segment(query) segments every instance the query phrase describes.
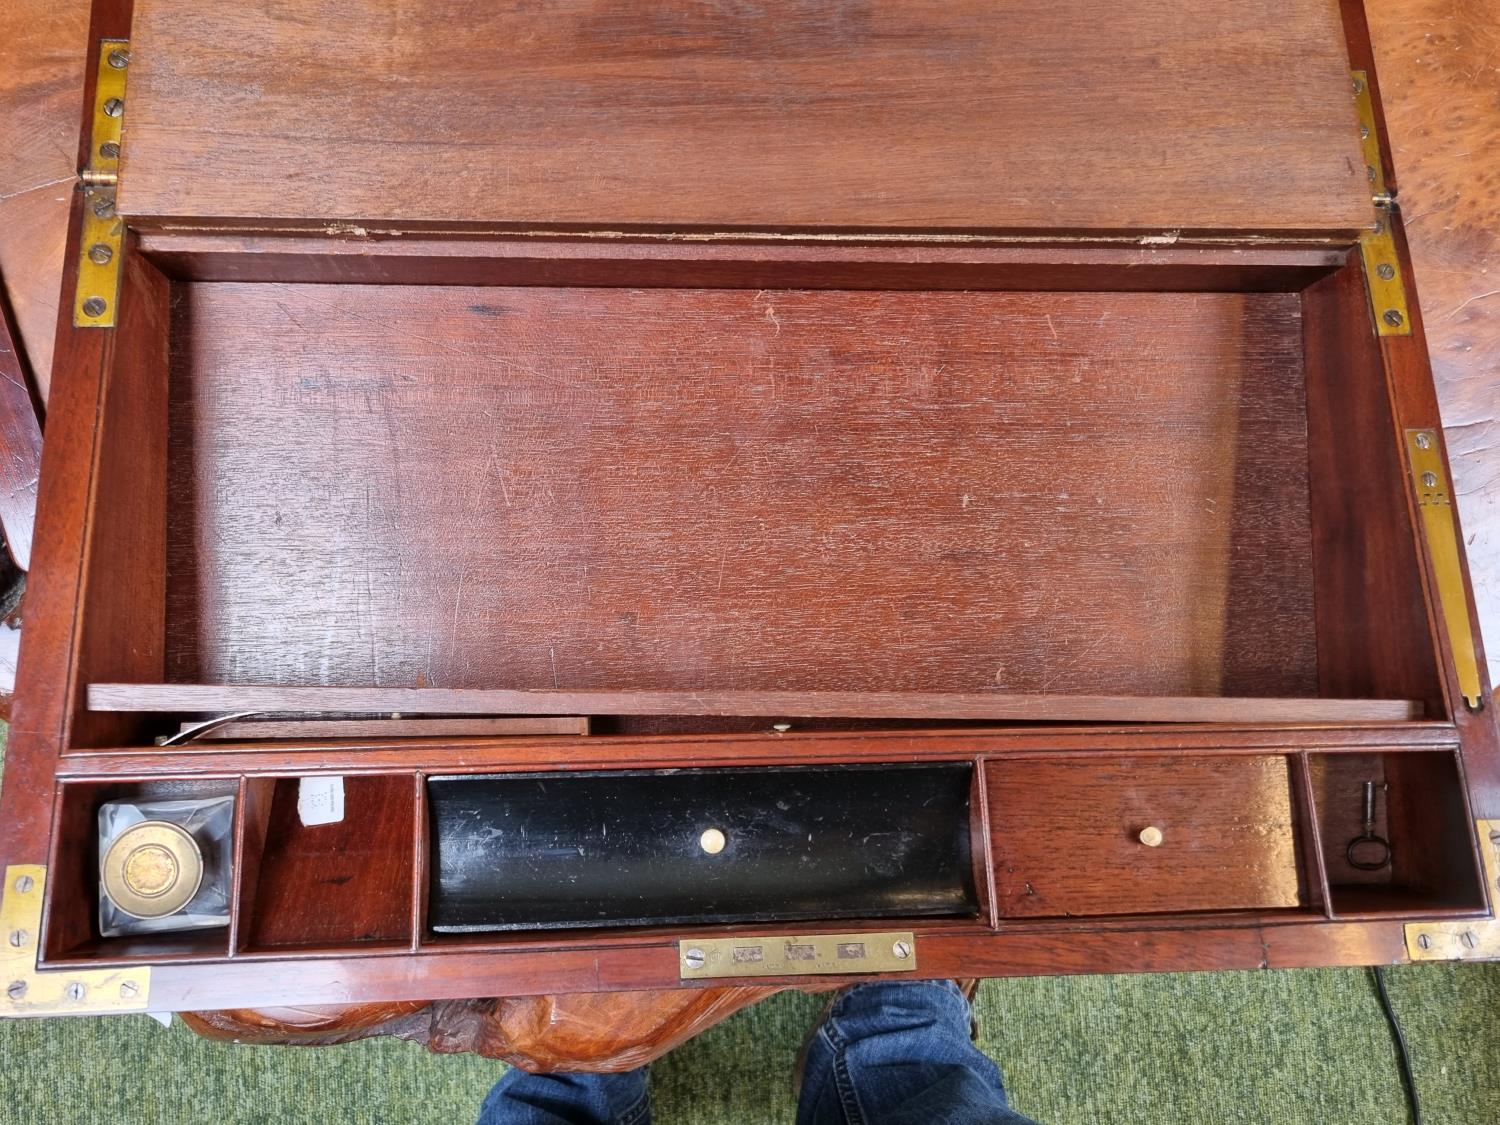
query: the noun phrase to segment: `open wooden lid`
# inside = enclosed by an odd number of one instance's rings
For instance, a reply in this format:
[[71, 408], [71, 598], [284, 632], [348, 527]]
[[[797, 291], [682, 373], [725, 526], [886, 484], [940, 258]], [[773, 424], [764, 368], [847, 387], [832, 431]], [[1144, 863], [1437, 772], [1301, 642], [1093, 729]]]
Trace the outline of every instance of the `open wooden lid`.
[[1149, 238], [1201, 232], [1350, 234], [1370, 220], [1370, 203], [1337, 0], [775, 0], [337, 0], [203, 5], [197, 0], [136, 0], [121, 176], [121, 210], [140, 223], [419, 228], [475, 224], [519, 229], [1034, 233], [1117, 233]]

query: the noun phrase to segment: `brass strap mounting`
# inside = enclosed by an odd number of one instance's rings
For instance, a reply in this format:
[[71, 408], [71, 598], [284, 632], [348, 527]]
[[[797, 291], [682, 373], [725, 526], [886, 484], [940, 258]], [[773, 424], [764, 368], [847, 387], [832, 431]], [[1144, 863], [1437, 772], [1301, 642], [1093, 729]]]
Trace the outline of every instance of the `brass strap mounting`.
[[79, 174], [84, 190], [84, 208], [81, 232], [77, 284], [73, 302], [73, 323], [75, 327], [113, 327], [116, 323], [124, 226], [116, 211], [116, 205], [129, 44], [125, 39], [107, 39], [100, 41], [96, 72], [96, 82], [88, 164]]
[[1393, 192], [1387, 188], [1368, 77], [1364, 70], [1352, 71], [1352, 83], [1358, 111], [1362, 149], [1376, 214], [1372, 226], [1360, 236], [1360, 248], [1376, 331], [1379, 336], [1411, 335], [1410, 314], [1398, 255], [1390, 227], [1396, 204]]
[[1481, 704], [1481, 681], [1468, 599], [1460, 560], [1459, 539], [1454, 513], [1451, 489], [1444, 466], [1437, 431], [1429, 429], [1413, 429], [1406, 432], [1409, 459], [1442, 614], [1462, 696], [1469, 710], [1478, 710]]
[[0, 1017], [71, 1015], [146, 1011], [149, 996], [150, 968], [142, 966], [98, 969], [37, 969], [37, 962], [47, 868], [41, 865], [13, 865], [6, 867], [3, 896], [0, 900], [0, 989]]

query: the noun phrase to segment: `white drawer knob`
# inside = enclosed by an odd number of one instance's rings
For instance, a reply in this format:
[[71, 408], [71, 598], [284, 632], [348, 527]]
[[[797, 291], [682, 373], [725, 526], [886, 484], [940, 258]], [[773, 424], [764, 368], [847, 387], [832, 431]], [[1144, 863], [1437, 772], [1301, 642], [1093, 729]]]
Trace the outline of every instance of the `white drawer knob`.
[[1141, 830], [1138, 837], [1142, 844], [1149, 847], [1159, 847], [1163, 842], [1164, 837], [1161, 829], [1155, 826], [1148, 826]]

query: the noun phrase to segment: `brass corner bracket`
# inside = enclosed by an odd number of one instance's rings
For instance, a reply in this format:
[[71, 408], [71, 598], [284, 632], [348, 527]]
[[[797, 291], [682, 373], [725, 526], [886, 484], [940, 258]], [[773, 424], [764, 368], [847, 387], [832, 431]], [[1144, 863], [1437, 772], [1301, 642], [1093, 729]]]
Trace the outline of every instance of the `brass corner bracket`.
[[12, 1017], [141, 1012], [148, 1010], [150, 967], [75, 970], [37, 969], [46, 868], [40, 865], [13, 865], [6, 868], [3, 895], [0, 899], [0, 1006], [0, 1016]]
[[[1411, 961], [1500, 960], [1500, 918], [1470, 920], [1415, 922], [1406, 924], [1404, 934], [1407, 953]], [[1476, 822], [1485, 880], [1492, 900], [1500, 900], [1500, 820], [1482, 820]]]
[[1360, 70], [1351, 72], [1359, 120], [1361, 144], [1375, 212], [1373, 223], [1360, 237], [1360, 248], [1376, 331], [1379, 336], [1412, 335], [1411, 320], [1400, 262], [1391, 228], [1396, 202], [1385, 181], [1382, 158], [1367, 72]]
[[84, 204], [76, 287], [73, 300], [73, 323], [75, 327], [113, 327], [116, 323], [125, 223], [117, 216], [116, 207], [127, 68], [129, 64], [129, 42], [124, 39], [104, 39], [99, 44], [88, 163], [78, 176], [83, 186]]

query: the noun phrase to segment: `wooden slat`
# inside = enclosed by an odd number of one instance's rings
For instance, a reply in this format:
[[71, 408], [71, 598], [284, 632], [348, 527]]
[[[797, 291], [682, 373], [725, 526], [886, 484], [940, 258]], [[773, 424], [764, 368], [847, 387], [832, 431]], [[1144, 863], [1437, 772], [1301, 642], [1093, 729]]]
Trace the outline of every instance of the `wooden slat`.
[[127, 214], [256, 223], [357, 221], [399, 225], [456, 222], [543, 226], [952, 230], [1353, 230], [1368, 219], [1369, 192], [1359, 151], [1338, 12], [1328, 0], [1114, 0], [872, 0], [859, 4], [788, 0], [775, 4], [549, 0], [521, 5], [465, 0], [393, 7], [382, 0], [306, 0], [291, 6], [137, 0], [121, 207]]
[[411, 714], [739, 715], [980, 720], [1037, 720], [1155, 722], [1380, 722], [1421, 718], [1422, 706], [1414, 701], [1293, 698], [1099, 696], [1095, 695], [1018, 695], [994, 693], [713, 691], [593, 691], [178, 684], [95, 684], [88, 686], [88, 706], [95, 711], [173, 712], [239, 712], [396, 711]]
[[[201, 734], [194, 741], [218, 740], [317, 739], [430, 737], [512, 737], [542, 735], [585, 735], [589, 733], [589, 720], [585, 717], [538, 716], [532, 717], [441, 719], [372, 719], [246, 720], [224, 723]], [[184, 722], [180, 729], [185, 732], [200, 724]]]

